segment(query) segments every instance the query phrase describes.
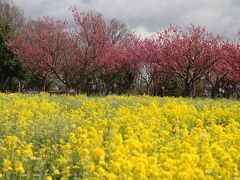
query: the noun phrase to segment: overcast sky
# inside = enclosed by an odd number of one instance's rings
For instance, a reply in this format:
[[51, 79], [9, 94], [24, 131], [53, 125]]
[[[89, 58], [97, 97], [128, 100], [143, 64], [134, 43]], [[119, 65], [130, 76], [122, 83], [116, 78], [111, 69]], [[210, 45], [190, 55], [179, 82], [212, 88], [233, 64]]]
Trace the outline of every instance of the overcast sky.
[[14, 0], [15, 4], [23, 8], [26, 16], [30, 18], [37, 18], [45, 16], [51, 16], [71, 19], [71, 12], [69, 11], [69, 7], [76, 5], [79, 10], [96, 10], [104, 14], [105, 17], [110, 18], [116, 18], [124, 22], [138, 34], [151, 34], [151, 32], [159, 31], [162, 28], [171, 24], [181, 26], [183, 27], [192, 23], [196, 25], [201, 25], [206, 27], [208, 31], [219, 33], [223, 36], [233, 40], [240, 27], [240, 0]]

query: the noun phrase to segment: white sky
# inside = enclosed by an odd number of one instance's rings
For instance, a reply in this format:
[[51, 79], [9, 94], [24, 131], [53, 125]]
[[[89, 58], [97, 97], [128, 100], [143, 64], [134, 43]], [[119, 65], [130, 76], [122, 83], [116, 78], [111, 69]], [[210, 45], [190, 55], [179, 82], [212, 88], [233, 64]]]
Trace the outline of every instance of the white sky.
[[184, 27], [191, 24], [206, 26], [208, 31], [221, 34], [222, 36], [230, 39], [234, 39], [237, 32], [240, 28], [240, 0], [13, 0], [17, 5], [24, 9], [26, 16], [33, 19], [45, 16], [53, 16], [57, 18], [64, 18], [71, 19], [71, 14], [69, 7], [76, 5], [79, 10], [96, 10], [104, 14], [105, 17], [110, 18], [116, 18], [127, 24], [131, 28], [135, 30], [139, 34], [148, 35], [152, 32], [158, 31], [162, 28], [171, 24]]

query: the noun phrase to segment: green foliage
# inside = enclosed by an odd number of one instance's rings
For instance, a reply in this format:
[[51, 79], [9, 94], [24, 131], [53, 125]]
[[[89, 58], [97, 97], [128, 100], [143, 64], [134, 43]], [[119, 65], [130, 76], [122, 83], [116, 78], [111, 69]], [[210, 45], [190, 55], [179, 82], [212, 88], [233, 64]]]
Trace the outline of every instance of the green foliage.
[[9, 25], [3, 22], [0, 22], [0, 91], [5, 91], [9, 90], [13, 91], [16, 87], [16, 83], [13, 83], [23, 79], [24, 73], [21, 63], [16, 58], [13, 52], [6, 46], [7, 41], [13, 37], [13, 34]]

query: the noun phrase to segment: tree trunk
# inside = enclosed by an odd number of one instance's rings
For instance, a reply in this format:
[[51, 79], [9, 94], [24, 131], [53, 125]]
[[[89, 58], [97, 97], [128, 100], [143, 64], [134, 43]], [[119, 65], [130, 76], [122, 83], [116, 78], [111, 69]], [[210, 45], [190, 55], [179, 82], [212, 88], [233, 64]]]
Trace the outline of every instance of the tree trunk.
[[21, 84], [19, 80], [18, 82], [18, 93], [22, 92], [21, 91]]
[[189, 80], [185, 80], [184, 89], [183, 93], [183, 97], [189, 97], [191, 94], [191, 86], [189, 82], [187, 81]]
[[150, 89], [149, 88], [150, 84], [147, 83], [146, 87], [147, 91], [146, 89], [147, 93], [147, 95], [150, 95]]
[[211, 98], [215, 98], [216, 96], [216, 94], [217, 86], [213, 86], [211, 90]]

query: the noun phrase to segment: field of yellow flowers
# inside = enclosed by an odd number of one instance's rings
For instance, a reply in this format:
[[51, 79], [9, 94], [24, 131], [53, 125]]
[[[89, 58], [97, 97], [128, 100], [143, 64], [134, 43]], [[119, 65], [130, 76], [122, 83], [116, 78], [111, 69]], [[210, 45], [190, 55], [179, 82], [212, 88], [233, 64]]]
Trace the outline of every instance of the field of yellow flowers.
[[231, 100], [190, 99], [178, 98], [162, 98], [143, 96], [119, 96], [97, 97], [73, 96], [51, 96], [47, 94], [33, 95], [9, 94], [0, 94], [0, 179], [7, 179], [136, 179], [240, 179], [240, 102]]

